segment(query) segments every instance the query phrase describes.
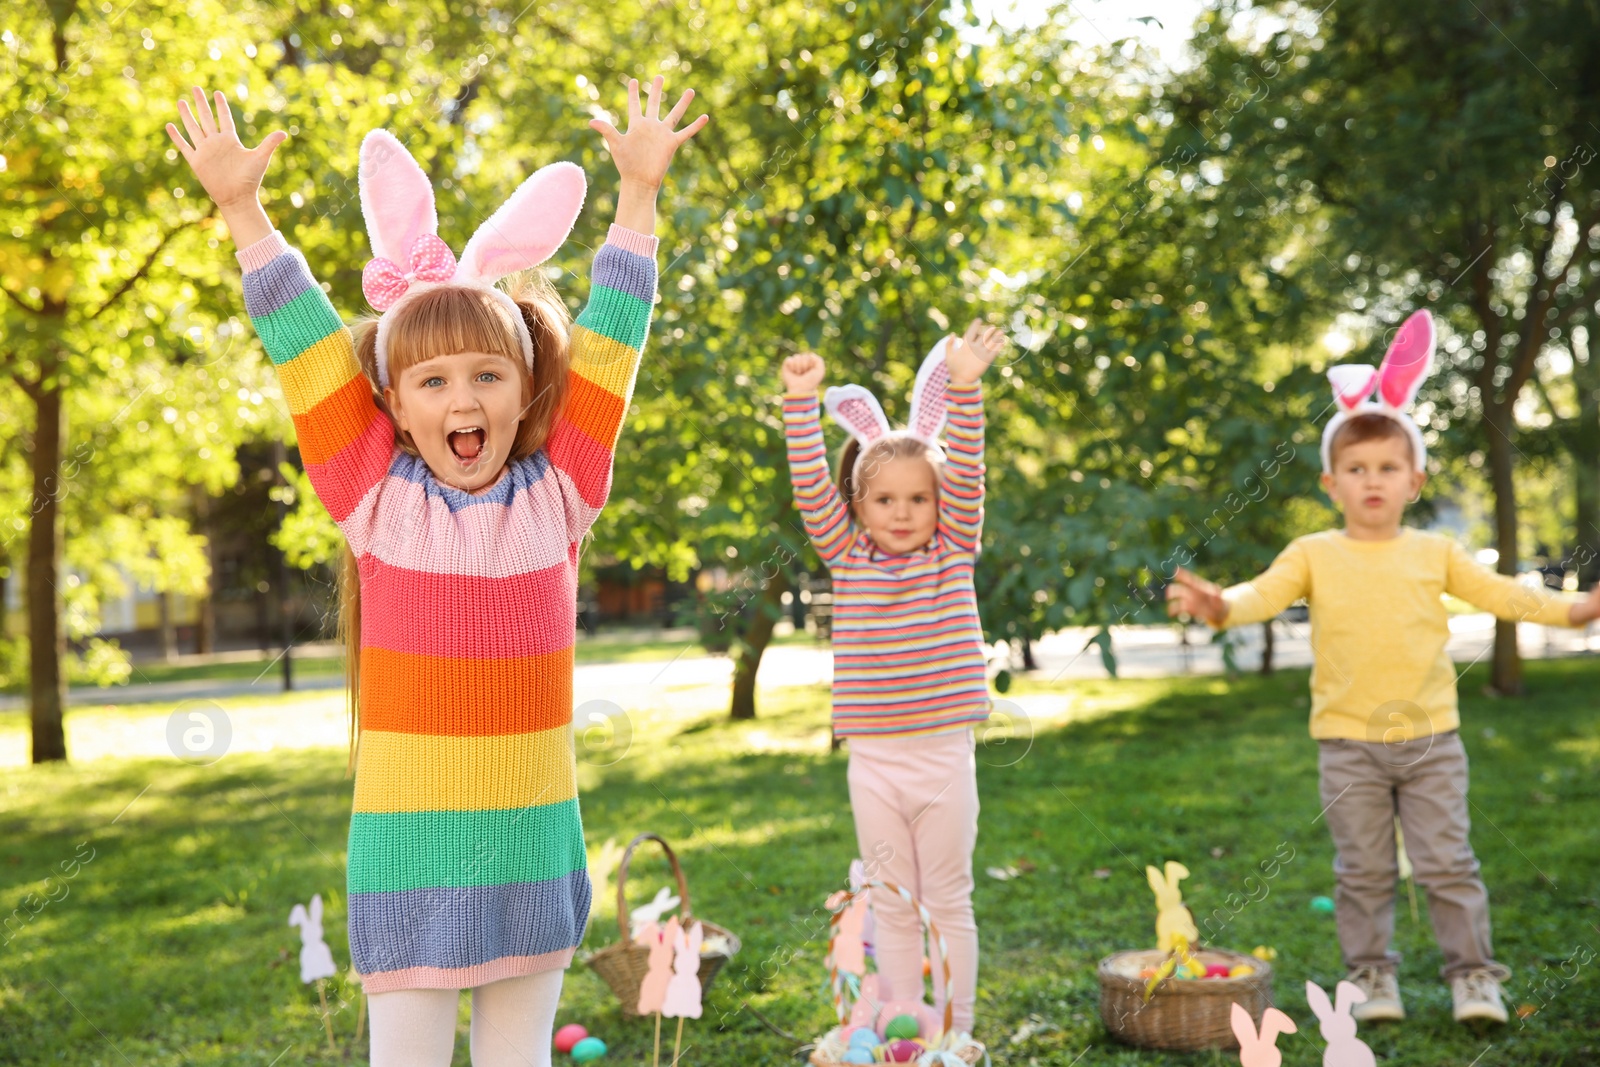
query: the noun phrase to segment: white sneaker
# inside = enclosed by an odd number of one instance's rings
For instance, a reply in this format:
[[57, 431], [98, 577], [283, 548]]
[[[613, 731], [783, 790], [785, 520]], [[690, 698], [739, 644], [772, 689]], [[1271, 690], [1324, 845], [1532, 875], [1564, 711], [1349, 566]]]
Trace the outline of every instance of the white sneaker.
[[1366, 996], [1366, 1001], [1352, 1005], [1351, 1016], [1358, 1021], [1396, 1021], [1405, 1019], [1405, 1011], [1400, 998], [1396, 968], [1365, 965], [1353, 969], [1345, 980], [1357, 986]]
[[1454, 1006], [1454, 1019], [1459, 1022], [1482, 1020], [1504, 1023], [1508, 1022], [1508, 1014], [1502, 1001], [1500, 981], [1487, 969], [1478, 969], [1452, 977], [1451, 984]]

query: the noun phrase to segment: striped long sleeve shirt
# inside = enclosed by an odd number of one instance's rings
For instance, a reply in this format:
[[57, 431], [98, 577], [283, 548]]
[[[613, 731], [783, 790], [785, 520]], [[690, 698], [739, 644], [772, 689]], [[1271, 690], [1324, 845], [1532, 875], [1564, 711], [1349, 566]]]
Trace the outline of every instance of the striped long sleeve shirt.
[[657, 280], [655, 238], [615, 226], [594, 258], [590, 299], [571, 330], [570, 397], [544, 448], [506, 468], [492, 485], [472, 494], [437, 481], [423, 461], [401, 450], [353, 351], [352, 339], [301, 257], [277, 232], [241, 252], [247, 310], [281, 381], [309, 479], [359, 560], [361, 611], [359, 756], [348, 845], [348, 921], [352, 960], [368, 994], [408, 988], [462, 988], [568, 966], [584, 933], [591, 897], [570, 737], [579, 539], [595, 520], [610, 490], [613, 453], [648, 332]]
[[939, 518], [933, 539], [923, 549], [900, 555], [883, 553], [851, 515], [828, 472], [817, 397], [784, 396], [784, 417], [793, 492], [810, 539], [831, 571], [833, 594], [833, 721], [837, 735], [907, 736], [963, 729], [988, 717], [990, 707], [973, 576], [983, 517], [984, 471], [984, 425], [980, 385], [948, 385], [947, 459], [940, 491]]

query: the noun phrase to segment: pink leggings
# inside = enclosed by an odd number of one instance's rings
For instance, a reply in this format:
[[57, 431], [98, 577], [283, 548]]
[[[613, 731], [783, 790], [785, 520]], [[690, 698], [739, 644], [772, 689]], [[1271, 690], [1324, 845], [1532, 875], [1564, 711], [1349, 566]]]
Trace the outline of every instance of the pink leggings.
[[[929, 912], [948, 945], [953, 988], [952, 1004], [955, 1029], [972, 1031], [978, 960], [977, 932], [971, 900], [974, 885], [971, 867], [977, 832], [978, 803], [973, 736], [971, 729], [903, 738], [849, 737], [848, 781], [860, 852], [870, 877], [886, 879], [907, 889]], [[919, 916], [901, 898], [878, 891], [871, 898], [876, 930], [874, 947], [881, 993], [887, 999], [922, 999], [923, 938]], [[942, 1013], [945, 995], [941, 967], [934, 965], [935, 1003]]]
[[[504, 979], [473, 988], [470, 1033], [470, 1051], [473, 1067], [549, 1067], [551, 1053], [552, 1031], [565, 971], [558, 969]], [[447, 1067], [452, 1062], [461, 990], [449, 989], [406, 989], [368, 995], [371, 1028], [370, 1067]]]

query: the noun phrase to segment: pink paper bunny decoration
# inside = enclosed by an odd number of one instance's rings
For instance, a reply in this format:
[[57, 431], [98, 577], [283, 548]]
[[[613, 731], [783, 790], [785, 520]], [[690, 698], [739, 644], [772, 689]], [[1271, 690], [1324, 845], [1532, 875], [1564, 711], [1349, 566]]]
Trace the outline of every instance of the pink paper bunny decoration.
[[702, 989], [698, 974], [700, 963], [700, 950], [703, 938], [702, 923], [695, 922], [685, 935], [681, 928], [674, 934], [673, 945], [674, 955], [673, 971], [661, 1009], [662, 1016], [681, 1018], [700, 1018], [702, 1013]]
[[515, 302], [494, 284], [508, 275], [543, 263], [563, 244], [586, 198], [586, 182], [582, 169], [570, 162], [553, 163], [536, 171], [474, 232], [458, 261], [439, 236], [434, 193], [427, 176], [403, 145], [389, 131], [378, 129], [368, 133], [360, 148], [359, 179], [360, 200], [374, 257], [363, 270], [363, 290], [380, 313], [376, 343], [377, 365], [381, 386], [388, 388], [387, 327], [393, 321], [388, 312], [412, 294], [445, 285], [474, 288], [490, 293], [506, 308], [518, 333], [526, 364], [532, 369], [533, 342]]
[[[950, 338], [944, 337], [937, 342], [924, 359], [914, 384], [908, 428], [900, 432], [939, 450], [938, 439], [946, 421], [949, 374], [944, 352]], [[861, 385], [849, 384], [830, 388], [824, 393], [823, 404], [829, 414], [865, 448], [875, 441], [894, 434], [877, 398]]]
[[637, 1010], [641, 1016], [662, 1011], [669, 984], [672, 979], [672, 963], [675, 941], [682, 938], [678, 917], [671, 917], [664, 928], [652, 922], [641, 930], [636, 940], [648, 946], [649, 956], [647, 973], [641, 984]]
[[[1322, 436], [1321, 453], [1324, 472], [1331, 472], [1331, 443], [1339, 428], [1351, 417], [1367, 414], [1380, 414], [1395, 420], [1410, 437], [1417, 471], [1426, 470], [1426, 451], [1420, 430], [1407, 411], [1430, 370], [1436, 339], [1432, 316], [1425, 308], [1410, 315], [1398, 330], [1379, 368], [1350, 364], [1331, 367], [1327, 372], [1339, 410], [1329, 421]], [[1369, 400], [1376, 388], [1377, 398]]]
[[1276, 1008], [1267, 1007], [1262, 1016], [1261, 1030], [1258, 1036], [1252, 1017], [1246, 1009], [1234, 1001], [1231, 1008], [1231, 1023], [1233, 1031], [1240, 1042], [1240, 1067], [1282, 1067], [1282, 1052], [1275, 1046], [1278, 1034], [1297, 1032], [1297, 1026], [1291, 1018]]
[[1355, 1004], [1363, 1002], [1368, 998], [1357, 985], [1346, 981], [1338, 982], [1335, 990], [1337, 1005], [1331, 1004], [1327, 995], [1317, 984], [1308, 980], [1306, 986], [1308, 1003], [1319, 1020], [1321, 1034], [1328, 1043], [1323, 1059], [1324, 1067], [1376, 1067], [1375, 1055], [1368, 1045], [1356, 1037], [1357, 1023], [1351, 1012]]

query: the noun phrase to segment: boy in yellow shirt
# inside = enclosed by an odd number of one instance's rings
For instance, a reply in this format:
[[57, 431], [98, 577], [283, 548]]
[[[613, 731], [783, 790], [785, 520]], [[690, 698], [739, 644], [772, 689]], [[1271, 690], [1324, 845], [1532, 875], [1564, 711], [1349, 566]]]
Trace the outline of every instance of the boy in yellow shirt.
[[1432, 360], [1432, 318], [1420, 310], [1404, 323], [1380, 368], [1336, 366], [1329, 373], [1340, 409], [1323, 432], [1321, 484], [1345, 517], [1345, 527], [1297, 538], [1257, 578], [1224, 590], [1180, 568], [1168, 590], [1169, 613], [1199, 617], [1217, 629], [1271, 619], [1299, 598], [1309, 601], [1313, 652], [1310, 734], [1319, 742], [1320, 793], [1336, 848], [1336, 920], [1349, 979], [1366, 995], [1353, 1014], [1366, 1020], [1404, 1018], [1397, 978], [1398, 954], [1391, 949], [1398, 868], [1394, 821], [1398, 815], [1417, 882], [1424, 886], [1458, 1020], [1508, 1021], [1499, 985], [1511, 973], [1492, 956], [1487, 892], [1468, 839], [1467, 760], [1459, 735], [1455, 668], [1445, 652], [1449, 631], [1441, 594], [1448, 593], [1505, 619], [1580, 627], [1600, 616], [1600, 586], [1584, 598], [1560, 597], [1482, 568], [1453, 539], [1401, 526], [1405, 505], [1415, 500], [1425, 479], [1425, 443], [1406, 411]]

